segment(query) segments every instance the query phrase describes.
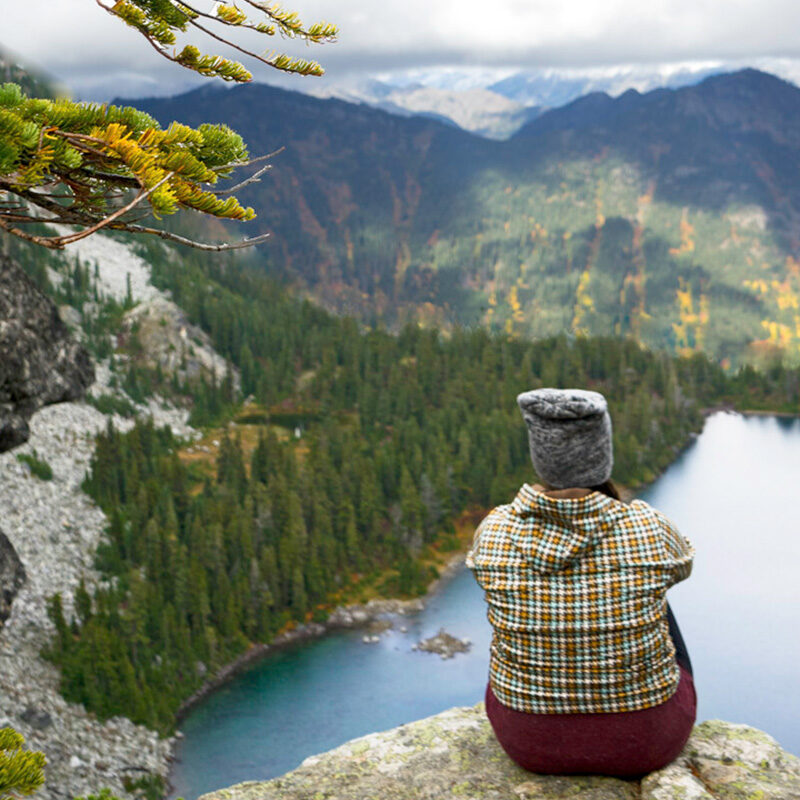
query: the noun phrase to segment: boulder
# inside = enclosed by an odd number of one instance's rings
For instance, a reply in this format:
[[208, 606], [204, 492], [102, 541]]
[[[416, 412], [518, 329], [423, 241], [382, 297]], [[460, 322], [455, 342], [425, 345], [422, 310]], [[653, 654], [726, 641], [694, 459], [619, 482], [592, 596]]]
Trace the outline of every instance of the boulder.
[[53, 720], [52, 716], [48, 711], [29, 705], [19, 717], [34, 729], [38, 731], [45, 730], [53, 724]]
[[500, 748], [486, 719], [482, 703], [472, 708], [455, 708], [432, 717], [388, 731], [359, 738], [329, 752], [306, 759], [297, 770], [266, 782], [250, 782], [204, 795], [200, 800], [429, 800], [631, 800], [800, 800], [800, 760], [782, 750], [772, 737], [751, 727], [715, 721], [698, 724], [681, 756], [673, 764], [636, 782], [598, 776], [546, 776], [529, 773], [516, 766]]
[[38, 290], [19, 265], [6, 256], [0, 254], [0, 453], [26, 441], [29, 435], [28, 419], [42, 405], [80, 398], [94, 379], [94, 369], [88, 352], [72, 338], [54, 303]]

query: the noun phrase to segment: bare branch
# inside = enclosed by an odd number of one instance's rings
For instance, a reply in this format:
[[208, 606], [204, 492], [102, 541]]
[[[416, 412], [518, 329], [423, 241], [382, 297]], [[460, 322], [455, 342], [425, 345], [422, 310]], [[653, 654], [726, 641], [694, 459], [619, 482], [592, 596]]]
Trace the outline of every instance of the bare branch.
[[62, 222], [69, 224], [81, 225], [94, 224], [99, 218], [71, 208], [67, 208], [55, 202], [50, 200], [45, 196], [40, 196], [29, 190], [23, 191], [15, 191], [14, 194], [30, 202], [36, 206], [52, 214]]
[[231, 194], [253, 183], [260, 182], [260, 179], [263, 174], [272, 169], [272, 164], [267, 164], [245, 180], [234, 186], [228, 189], [211, 192], [216, 196], [221, 196]]
[[41, 221], [40, 219], [20, 214], [14, 213], [9, 209], [0, 209], [0, 218], [21, 224], [33, 224]]
[[68, 244], [86, 237], [107, 226], [126, 212], [132, 209], [159, 187], [168, 181], [175, 173], [171, 172], [151, 187], [141, 192], [128, 204], [105, 218], [90, 228], [84, 230], [70, 236], [62, 237], [64, 244]]
[[249, 166], [259, 163], [265, 160], [270, 159], [280, 154], [286, 149], [284, 145], [270, 153], [252, 158], [245, 161], [237, 162], [232, 162], [216, 169], [220, 170], [233, 169]]
[[45, 237], [29, 234], [6, 223], [2, 216], [0, 216], [0, 228], [9, 233], [32, 243], [46, 247], [50, 249], [59, 249], [61, 245], [53, 243], [52, 237]]
[[[73, 234], [62, 236], [32, 236], [17, 229], [13, 229], [5, 223], [1, 225], [7, 231], [30, 241], [43, 245], [52, 249], [60, 249], [67, 245], [85, 238], [101, 229], [109, 226], [116, 227], [113, 223], [122, 215], [133, 208], [172, 177], [174, 173], [170, 172], [165, 177], [148, 189], [143, 189], [130, 203], [98, 221], [91, 226]], [[64, 222], [63, 216], [58, 221]], [[0, 217], [0, 223], [2, 223], [2, 217]]]
[[195, 20], [190, 19], [188, 23], [195, 27], [211, 37], [224, 44], [269, 66], [274, 67], [272, 63], [262, 55], [246, 49], [238, 45], [234, 42], [228, 40], [216, 34]]
[[232, 243], [212, 244], [199, 242], [164, 230], [136, 225], [128, 225], [124, 223], [112, 227], [135, 233], [144, 233], [160, 237], [165, 240], [187, 245], [205, 251], [222, 251], [246, 248], [257, 245], [269, 238], [271, 234], [267, 233], [238, 242]]

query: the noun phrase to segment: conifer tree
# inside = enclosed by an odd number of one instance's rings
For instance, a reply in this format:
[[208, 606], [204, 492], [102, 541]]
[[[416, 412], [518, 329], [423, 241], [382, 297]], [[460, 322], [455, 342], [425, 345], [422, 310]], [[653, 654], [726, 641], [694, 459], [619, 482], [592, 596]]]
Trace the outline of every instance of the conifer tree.
[[[217, 218], [245, 221], [255, 218], [255, 210], [243, 207], [232, 193], [259, 178], [269, 167], [266, 155], [251, 159], [241, 137], [225, 125], [204, 124], [195, 129], [174, 122], [165, 130], [152, 117], [134, 108], [28, 97], [16, 83], [0, 84], [0, 230], [48, 248], [59, 249], [104, 228], [151, 234], [203, 249], [220, 250], [257, 244], [267, 235], [229, 244], [204, 244], [140, 222], [148, 213], [158, 218], [189, 208]], [[253, 76], [239, 61], [204, 53], [190, 43], [176, 50], [179, 35], [199, 31], [235, 50], [279, 71], [305, 75], [322, 75], [320, 64], [274, 51], [262, 54], [248, 50], [234, 36], [243, 29], [268, 38], [278, 35], [317, 43], [335, 40], [337, 27], [323, 21], [306, 26], [296, 14], [273, 3], [245, 0], [251, 15], [232, 5], [218, 4], [210, 14], [182, 0], [95, 0], [99, 6], [140, 33], [161, 56], [203, 76], [241, 83], [249, 82]], [[30, 227], [44, 218], [79, 227], [75, 233], [41, 234]], [[219, 180], [230, 178], [236, 169], [259, 164], [256, 170], [230, 189], [217, 190]]]
[[12, 728], [0, 728], [0, 800], [22, 796], [29, 795], [36, 791], [44, 782], [44, 768], [46, 761], [44, 754], [39, 752], [24, 750], [24, 738]]

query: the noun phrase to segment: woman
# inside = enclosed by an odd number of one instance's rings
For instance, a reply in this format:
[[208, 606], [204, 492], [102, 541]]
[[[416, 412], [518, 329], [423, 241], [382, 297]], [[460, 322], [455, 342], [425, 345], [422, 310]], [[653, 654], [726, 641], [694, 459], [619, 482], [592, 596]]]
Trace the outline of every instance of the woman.
[[613, 461], [610, 418], [604, 396], [591, 391], [541, 389], [520, 394], [517, 400], [528, 428], [532, 464], [545, 485], [523, 485], [511, 504], [497, 507], [481, 522], [466, 561], [485, 592], [493, 631], [485, 709], [499, 742], [513, 760], [529, 771], [554, 774], [594, 773], [624, 777], [639, 776], [669, 764], [681, 751], [693, 727], [696, 705], [691, 663], [666, 601], [666, 589], [690, 575], [694, 550], [665, 517], [639, 499], [623, 504], [610, 479]]

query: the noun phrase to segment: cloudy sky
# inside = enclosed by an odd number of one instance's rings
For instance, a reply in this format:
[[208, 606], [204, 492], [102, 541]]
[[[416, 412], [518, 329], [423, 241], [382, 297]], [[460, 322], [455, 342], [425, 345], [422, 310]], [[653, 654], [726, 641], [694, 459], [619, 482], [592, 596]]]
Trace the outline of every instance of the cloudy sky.
[[[762, 66], [789, 77], [800, 76], [800, 3], [795, 0], [524, 0], [302, 0], [286, 1], [306, 22], [323, 19], [338, 23], [341, 33], [338, 43], [309, 47], [301, 43], [285, 43], [289, 54], [315, 57], [327, 67], [329, 82], [402, 70], [451, 68], [502, 75], [512, 70], [551, 68], [581, 70], [627, 65], [655, 68], [680, 62]], [[104, 12], [93, 0], [0, 0], [0, 44], [57, 76], [79, 96], [105, 100], [115, 95], [168, 94], [184, 88], [194, 80], [189, 73], [157, 56], [141, 36]], [[258, 80], [272, 80], [272, 71], [265, 67], [254, 70]], [[201, 8], [210, 10], [216, 5], [208, 0], [198, 0]]]

